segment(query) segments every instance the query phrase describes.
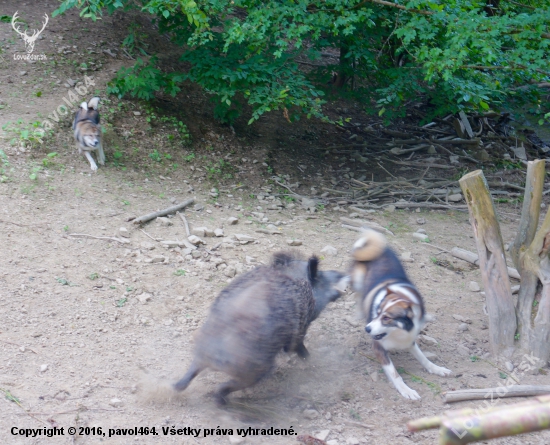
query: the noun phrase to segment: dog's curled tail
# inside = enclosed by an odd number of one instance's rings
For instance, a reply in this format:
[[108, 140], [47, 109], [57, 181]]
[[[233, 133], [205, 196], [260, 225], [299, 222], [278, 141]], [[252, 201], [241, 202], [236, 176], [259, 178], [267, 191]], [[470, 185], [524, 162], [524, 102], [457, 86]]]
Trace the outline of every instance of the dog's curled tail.
[[364, 231], [361, 237], [355, 243], [353, 247], [352, 254], [353, 258], [358, 261], [371, 261], [379, 257], [384, 251], [386, 249], [387, 241], [384, 235], [376, 231], [368, 229]]
[[87, 105], [88, 107], [94, 110], [97, 110], [100, 99], [100, 98], [96, 96], [90, 99]]

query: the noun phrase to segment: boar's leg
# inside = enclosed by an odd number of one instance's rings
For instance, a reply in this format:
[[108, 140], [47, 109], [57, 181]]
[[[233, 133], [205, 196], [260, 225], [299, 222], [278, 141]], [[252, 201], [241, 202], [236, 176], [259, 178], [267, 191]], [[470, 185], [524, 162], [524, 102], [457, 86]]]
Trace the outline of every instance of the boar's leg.
[[309, 356], [310, 355], [307, 349], [303, 343], [303, 341], [300, 341], [297, 345], [295, 349], [295, 351], [299, 357], [303, 359], [307, 359]]
[[238, 390], [242, 390], [254, 385], [263, 378], [266, 373], [261, 373], [251, 378], [253, 379], [239, 380], [233, 379], [220, 385], [216, 394], [215, 395], [216, 403], [220, 406], [226, 405], [227, 401], [227, 395]]
[[227, 401], [226, 396], [232, 392], [244, 389], [252, 385], [247, 382], [239, 381], [235, 380], [231, 380], [226, 382], [219, 386], [217, 393], [215, 395], [216, 403], [220, 406], [226, 405]]
[[191, 382], [203, 369], [203, 367], [198, 366], [194, 361], [191, 366], [183, 378], [177, 382], [174, 386], [175, 390], [181, 391], [185, 390]]

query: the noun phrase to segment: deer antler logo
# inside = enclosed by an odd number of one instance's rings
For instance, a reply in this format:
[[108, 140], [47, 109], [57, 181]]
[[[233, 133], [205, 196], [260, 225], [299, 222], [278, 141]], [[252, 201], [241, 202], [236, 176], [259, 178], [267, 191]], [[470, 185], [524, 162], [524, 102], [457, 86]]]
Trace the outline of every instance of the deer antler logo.
[[13, 28], [23, 39], [25, 43], [26, 51], [29, 54], [33, 53], [35, 42], [39, 36], [45, 28], [47, 24], [49, 19], [47, 14], [45, 14], [45, 21], [41, 30], [33, 30], [33, 34], [29, 36], [26, 31], [22, 33], [16, 25], [17, 16], [18, 12], [16, 12], [13, 16], [11, 23]]

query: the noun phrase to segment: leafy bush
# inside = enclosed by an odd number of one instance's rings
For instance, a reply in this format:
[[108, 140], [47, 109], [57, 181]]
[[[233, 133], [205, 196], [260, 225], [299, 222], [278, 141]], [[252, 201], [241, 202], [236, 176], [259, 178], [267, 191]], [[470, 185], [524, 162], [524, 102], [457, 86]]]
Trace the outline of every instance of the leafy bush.
[[[528, 5], [497, 0], [419, 0], [388, 2], [375, 0], [141, 0], [142, 10], [155, 16], [161, 33], [167, 33], [182, 49], [181, 60], [189, 63], [190, 69], [184, 73], [164, 73], [159, 67], [159, 60], [153, 57], [147, 62], [139, 58], [133, 68], [122, 69], [110, 87], [111, 92], [120, 95], [129, 94], [148, 100], [161, 91], [175, 96], [184, 80], [189, 80], [202, 86], [217, 101], [216, 116], [229, 123], [242, 111], [242, 103], [251, 106], [251, 123], [267, 111], [282, 110], [287, 119], [294, 120], [301, 115], [323, 117], [322, 106], [325, 93], [350, 94], [360, 100], [368, 111], [391, 117], [404, 114], [405, 105], [423, 98], [430, 104], [433, 115], [469, 109], [482, 111], [528, 101], [536, 105], [541, 91], [531, 84], [549, 80], [550, 13], [547, 0], [530, 0]], [[96, 20], [105, 10], [109, 13], [136, 4], [130, 0], [63, 0], [55, 15], [74, 7], [80, 8], [82, 16]], [[538, 113], [543, 116], [550, 110], [542, 106]], [[326, 62], [331, 54], [337, 58], [331, 64]]]

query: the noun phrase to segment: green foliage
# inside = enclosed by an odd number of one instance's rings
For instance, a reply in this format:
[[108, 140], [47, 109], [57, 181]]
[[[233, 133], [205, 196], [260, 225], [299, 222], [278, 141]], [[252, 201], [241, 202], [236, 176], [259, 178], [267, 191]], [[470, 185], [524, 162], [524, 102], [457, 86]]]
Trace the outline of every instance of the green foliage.
[[22, 119], [19, 119], [13, 123], [9, 121], [2, 126], [2, 130], [12, 135], [10, 142], [11, 145], [18, 145], [22, 147], [29, 148], [37, 147], [38, 145], [43, 143], [43, 138], [50, 135], [54, 132], [51, 130], [47, 131], [43, 129], [40, 121], [37, 121], [29, 123], [25, 123]]
[[10, 168], [10, 164], [7, 156], [4, 151], [0, 149], [0, 183], [3, 183], [8, 181], [8, 174], [11, 170]]
[[[250, 108], [250, 123], [269, 111], [281, 110], [291, 122], [301, 115], [324, 117], [321, 107], [327, 92], [353, 95], [364, 104], [366, 110], [388, 119], [403, 115], [406, 104], [423, 99], [431, 105], [430, 116], [466, 109], [482, 111], [502, 107], [506, 104], [538, 103], [542, 97], [534, 82], [547, 81], [550, 71], [548, 60], [550, 11], [547, 0], [531, 0], [527, 6], [517, 2], [500, 2], [492, 7], [486, 0], [397, 0], [384, 5], [362, 0], [143, 0], [136, 2], [129, 0], [63, 0], [54, 16], [74, 7], [80, 8], [81, 16], [97, 20], [103, 13], [140, 4], [142, 10], [156, 17], [160, 33], [171, 36], [173, 42], [182, 48], [180, 60], [190, 66], [186, 72], [163, 72], [158, 58], [138, 59], [133, 67], [121, 69], [109, 88], [111, 93], [149, 99], [159, 92], [176, 95], [185, 80], [200, 84], [216, 103], [215, 114], [220, 120], [230, 123], [242, 112], [245, 102]], [[542, 122], [548, 121], [549, 104], [542, 104], [536, 110]], [[136, 31], [132, 30], [124, 45], [133, 49], [136, 44]], [[334, 85], [338, 90], [327, 85], [335, 73]], [[338, 56], [338, 60], [325, 58], [330, 54]]]

